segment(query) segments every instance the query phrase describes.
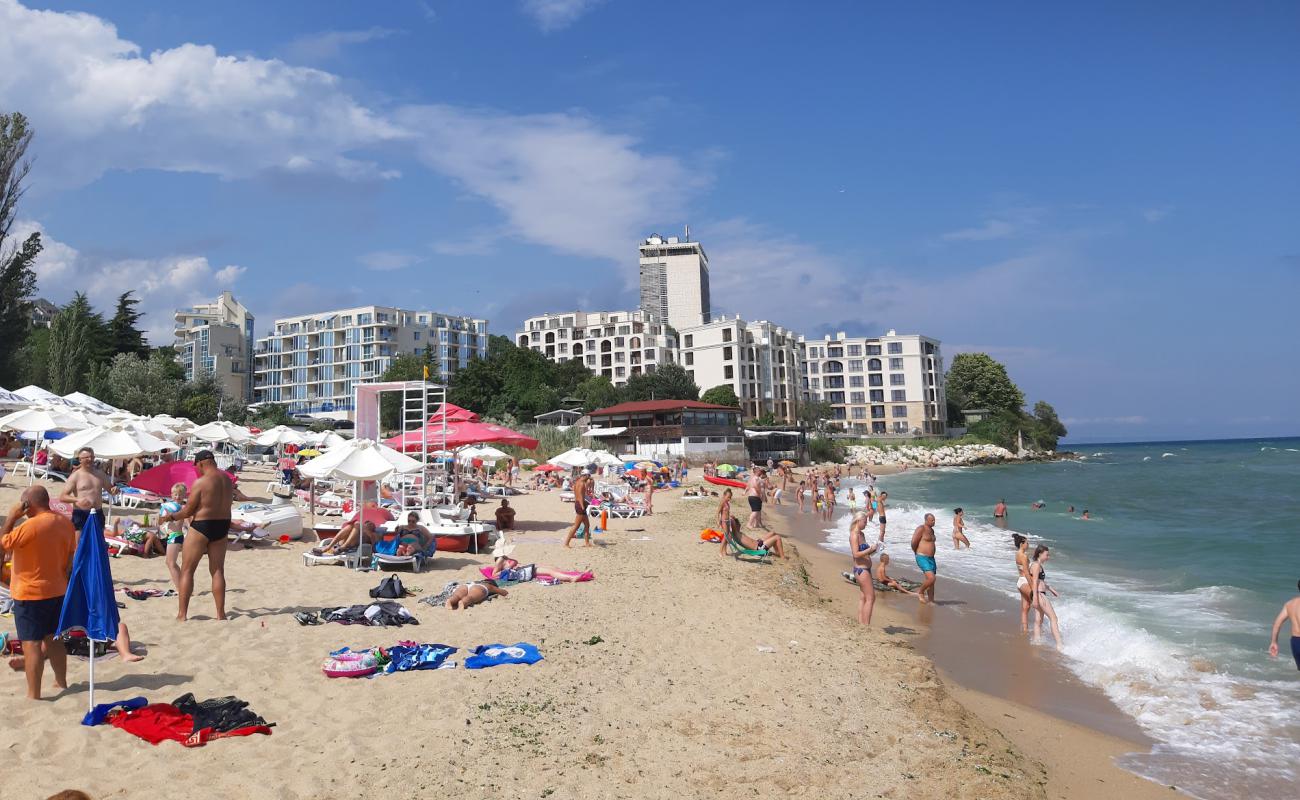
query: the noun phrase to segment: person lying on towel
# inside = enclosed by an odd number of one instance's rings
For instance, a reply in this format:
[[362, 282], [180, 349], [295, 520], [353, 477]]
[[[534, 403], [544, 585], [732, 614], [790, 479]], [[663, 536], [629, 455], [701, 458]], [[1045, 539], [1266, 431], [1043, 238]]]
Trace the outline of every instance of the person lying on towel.
[[491, 595], [508, 596], [508, 591], [498, 588], [494, 580], [484, 579], [457, 586], [446, 602], [446, 607], [450, 610], [463, 610], [483, 602], [488, 599]]

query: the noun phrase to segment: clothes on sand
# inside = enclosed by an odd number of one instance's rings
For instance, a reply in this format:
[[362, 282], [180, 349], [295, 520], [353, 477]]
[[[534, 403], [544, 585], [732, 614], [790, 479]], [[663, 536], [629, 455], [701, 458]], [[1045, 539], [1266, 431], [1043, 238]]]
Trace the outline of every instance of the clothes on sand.
[[323, 608], [320, 613], [321, 618], [327, 622], [385, 627], [407, 625], [418, 625], [419, 621], [403, 606], [389, 599], [375, 603], [354, 605], [347, 607]]
[[198, 701], [188, 692], [171, 703], [148, 704], [142, 707], [108, 709], [103, 721], [156, 745], [163, 741], [176, 741], [187, 747], [199, 747], [214, 739], [255, 734], [270, 734], [274, 723], [269, 723], [249, 709], [247, 702], [231, 696]]
[[540, 661], [543, 657], [536, 646], [526, 643], [520, 642], [512, 645], [494, 644], [481, 645], [473, 649], [473, 654], [465, 659], [464, 664], [465, 669], [479, 669], [508, 664], [532, 664]]

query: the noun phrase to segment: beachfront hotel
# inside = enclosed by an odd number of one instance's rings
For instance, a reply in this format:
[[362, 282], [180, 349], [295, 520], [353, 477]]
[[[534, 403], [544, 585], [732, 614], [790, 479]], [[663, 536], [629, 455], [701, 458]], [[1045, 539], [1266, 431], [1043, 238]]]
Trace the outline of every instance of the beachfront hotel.
[[523, 328], [515, 333], [515, 341], [519, 347], [531, 349], [556, 362], [578, 360], [594, 373], [609, 378], [614, 385], [622, 386], [631, 375], [654, 372], [657, 366], [675, 361], [677, 338], [668, 326], [652, 319], [642, 310], [630, 311], [588, 312], [579, 311], [545, 314], [524, 320]]
[[711, 318], [710, 288], [708, 259], [700, 243], [689, 241], [689, 228], [686, 240], [654, 234], [639, 245], [640, 295], [640, 307], [650, 318], [679, 330], [709, 322]]
[[277, 319], [272, 333], [256, 341], [254, 394], [256, 401], [284, 404], [291, 413], [346, 419], [354, 412], [353, 388], [356, 383], [378, 381], [397, 355], [404, 353], [422, 353], [431, 348], [437, 374], [432, 378], [445, 381], [473, 357], [487, 357], [487, 320], [468, 317], [371, 305]]
[[944, 367], [939, 341], [920, 335], [900, 335], [890, 329], [886, 335], [878, 337], [848, 337], [842, 332], [820, 339], [799, 339], [803, 364], [803, 394], [806, 400], [829, 403], [833, 412], [830, 420], [855, 433], [908, 436], [915, 435], [941, 436], [946, 434], [946, 400], [944, 390]]
[[222, 386], [227, 395], [247, 403], [253, 399], [253, 383], [250, 379], [253, 348], [254, 316], [227, 291], [223, 291], [215, 302], [176, 310], [174, 314], [173, 346], [177, 353], [176, 360], [185, 370], [186, 381], [204, 374], [212, 374]]
[[795, 420], [801, 392], [801, 358], [800, 338], [795, 332], [767, 321], [746, 322], [738, 317], [727, 318], [723, 316], [713, 321], [679, 330], [681, 363], [702, 391], [722, 385], [731, 386], [747, 418], [757, 418], [770, 414], [780, 421], [791, 422]]

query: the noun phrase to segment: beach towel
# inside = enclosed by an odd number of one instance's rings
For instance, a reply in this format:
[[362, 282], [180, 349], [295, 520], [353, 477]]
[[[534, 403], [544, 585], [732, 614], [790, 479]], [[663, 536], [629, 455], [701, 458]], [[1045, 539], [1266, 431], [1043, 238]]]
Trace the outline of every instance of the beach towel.
[[107, 710], [105, 720], [112, 725], [156, 745], [167, 740], [178, 741], [186, 747], [199, 747], [214, 739], [255, 734], [270, 734], [274, 723], [269, 723], [248, 709], [248, 703], [232, 696], [198, 701], [188, 692], [170, 704], [162, 703], [127, 709], [115, 708]]
[[456, 664], [447, 662], [447, 658], [456, 652], [458, 648], [443, 644], [418, 643], [411, 641], [403, 641], [387, 650], [387, 654], [391, 660], [383, 671], [388, 674], [404, 671], [451, 668]]
[[[460, 584], [458, 581], [453, 581], [446, 584], [437, 594], [422, 598], [417, 602], [426, 603], [435, 607], [444, 605]], [[488, 600], [491, 600], [495, 595], [489, 594]]]
[[479, 669], [508, 664], [534, 664], [543, 658], [536, 646], [521, 642], [509, 646], [498, 644], [481, 645], [473, 649], [475, 654], [465, 658], [464, 665], [466, 669]]

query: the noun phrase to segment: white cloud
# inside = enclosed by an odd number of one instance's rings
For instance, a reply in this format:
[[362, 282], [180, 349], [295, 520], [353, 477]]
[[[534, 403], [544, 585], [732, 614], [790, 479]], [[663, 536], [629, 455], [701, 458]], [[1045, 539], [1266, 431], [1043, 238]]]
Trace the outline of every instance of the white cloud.
[[524, 12], [533, 18], [544, 33], [548, 33], [568, 27], [580, 17], [599, 5], [604, 0], [522, 0], [521, 4]]
[[332, 30], [305, 34], [295, 37], [286, 47], [286, 55], [295, 60], [310, 62], [318, 62], [337, 58], [345, 47], [385, 39], [401, 33], [397, 30], [377, 26], [362, 30]]
[[705, 182], [687, 169], [676, 158], [644, 154], [633, 137], [606, 131], [589, 118], [576, 114], [515, 115], [489, 110], [470, 110], [441, 105], [403, 108], [395, 117], [404, 128], [423, 131], [415, 146], [418, 158], [432, 168], [451, 177], [471, 192], [487, 199], [504, 214], [513, 231], [527, 240], [550, 246], [562, 252], [622, 260], [648, 220], [679, 215], [687, 198]]
[[986, 241], [1007, 238], [1015, 234], [1018, 230], [1016, 226], [1004, 220], [992, 219], [979, 226], [952, 231], [944, 234], [940, 237], [946, 241]]
[[410, 253], [399, 251], [375, 251], [361, 256], [358, 260], [369, 269], [379, 271], [388, 271], [406, 268], [420, 262], [423, 258]]
[[1149, 223], [1156, 223], [1165, 219], [1173, 213], [1173, 207], [1168, 205], [1142, 210], [1142, 218]]
[[143, 259], [99, 259], [86, 256], [75, 248], [51, 237], [38, 222], [18, 219], [14, 227], [14, 237], [24, 239], [32, 232], [41, 231], [44, 249], [35, 262], [38, 295], [58, 304], [66, 303], [78, 291], [86, 293], [92, 305], [107, 316], [112, 314], [115, 301], [120, 294], [132, 289], [140, 301], [139, 310], [145, 314], [141, 323], [149, 340], [155, 345], [169, 344], [172, 338], [174, 310], [201, 302], [210, 302], [224, 289], [229, 289], [246, 269], [233, 265], [214, 270], [205, 257], [180, 255]]
[[508, 237], [508, 232], [500, 228], [487, 228], [471, 231], [459, 238], [446, 238], [437, 240], [431, 244], [431, 249], [439, 255], [456, 256], [476, 256], [489, 255], [495, 252], [498, 244], [504, 239]]
[[[398, 172], [373, 160], [378, 152], [413, 152], [422, 164], [488, 201], [505, 216], [505, 234], [571, 254], [626, 260], [628, 242], [637, 240], [647, 219], [675, 218], [707, 180], [674, 157], [644, 153], [640, 142], [578, 112], [526, 115], [442, 105], [408, 106], [392, 110], [368, 108], [344, 92], [339, 78], [327, 72], [254, 57], [221, 55], [211, 46], [187, 44], [143, 55], [138, 45], [120, 38], [112, 23], [89, 14], [31, 10], [12, 0], [0, 0], [0, 107], [22, 109], [34, 122], [42, 185], [85, 185], [109, 170], [149, 169], [205, 173], [232, 180], [270, 172], [316, 173], [356, 180], [392, 179]], [[537, 14], [557, 25], [564, 9], [537, 6]]]

